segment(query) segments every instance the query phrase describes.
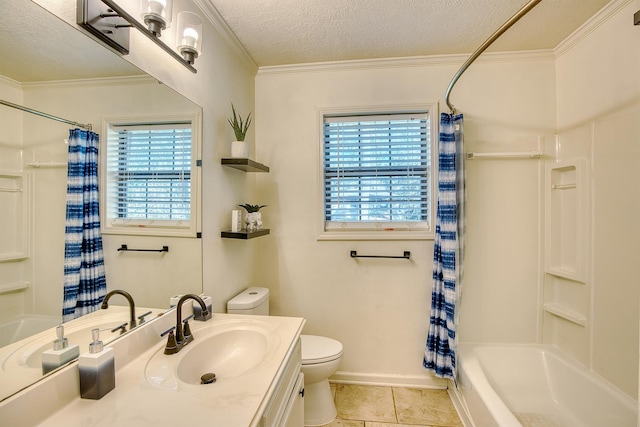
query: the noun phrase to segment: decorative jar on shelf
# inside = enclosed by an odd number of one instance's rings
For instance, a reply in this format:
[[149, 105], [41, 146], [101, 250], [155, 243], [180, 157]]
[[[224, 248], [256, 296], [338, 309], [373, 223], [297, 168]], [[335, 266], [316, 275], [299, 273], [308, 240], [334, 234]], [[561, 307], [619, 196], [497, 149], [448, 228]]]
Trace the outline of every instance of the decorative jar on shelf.
[[238, 205], [246, 210], [245, 222], [246, 232], [254, 232], [260, 230], [262, 227], [262, 216], [260, 210], [261, 208], [267, 205], [261, 205], [244, 204]]
[[246, 228], [247, 232], [254, 232], [260, 230], [262, 227], [262, 221], [261, 212], [252, 212], [246, 214], [245, 220]]

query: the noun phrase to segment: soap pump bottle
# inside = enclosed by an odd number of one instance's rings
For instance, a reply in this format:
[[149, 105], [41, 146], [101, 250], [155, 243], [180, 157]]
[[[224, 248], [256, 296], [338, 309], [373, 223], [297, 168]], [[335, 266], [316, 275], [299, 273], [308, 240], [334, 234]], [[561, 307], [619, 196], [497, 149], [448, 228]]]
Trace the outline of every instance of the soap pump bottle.
[[59, 324], [56, 328], [57, 339], [53, 341], [53, 349], [46, 350], [42, 354], [42, 371], [43, 375], [48, 373], [54, 370], [72, 360], [76, 359], [79, 355], [79, 346], [75, 344], [71, 345], [68, 344], [68, 340], [64, 335], [64, 328], [62, 324]]
[[90, 399], [99, 399], [115, 388], [115, 373], [114, 352], [112, 347], [105, 348], [99, 338], [100, 329], [92, 329], [92, 335], [93, 341], [89, 346], [89, 352], [80, 355], [78, 361], [80, 380], [80, 390], [81, 398]]

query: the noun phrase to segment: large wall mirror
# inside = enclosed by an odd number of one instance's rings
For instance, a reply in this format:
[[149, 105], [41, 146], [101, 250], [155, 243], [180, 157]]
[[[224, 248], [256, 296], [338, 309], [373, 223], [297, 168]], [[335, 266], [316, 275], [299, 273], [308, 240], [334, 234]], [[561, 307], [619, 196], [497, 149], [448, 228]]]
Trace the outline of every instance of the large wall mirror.
[[[63, 293], [67, 147], [65, 143], [71, 125], [0, 105], [0, 292], [0, 401], [42, 378], [41, 366], [29, 358], [42, 341], [52, 344], [57, 335], [55, 327], [61, 320]], [[0, 0], [0, 99], [80, 123], [91, 123], [102, 140], [103, 121], [111, 117], [143, 118], [160, 118], [181, 115], [201, 116], [201, 107], [157, 81], [78, 30], [31, 1]], [[107, 234], [103, 236], [107, 290], [124, 290], [133, 296], [136, 307], [157, 309], [154, 314], [168, 308], [173, 295], [202, 292], [202, 260], [201, 239], [197, 237], [170, 237], [130, 234]], [[127, 299], [115, 294], [108, 303], [115, 317], [121, 305], [123, 320], [129, 320]], [[119, 251], [122, 245], [132, 248], [150, 249], [168, 247], [169, 252]], [[104, 342], [120, 335], [105, 332]]]

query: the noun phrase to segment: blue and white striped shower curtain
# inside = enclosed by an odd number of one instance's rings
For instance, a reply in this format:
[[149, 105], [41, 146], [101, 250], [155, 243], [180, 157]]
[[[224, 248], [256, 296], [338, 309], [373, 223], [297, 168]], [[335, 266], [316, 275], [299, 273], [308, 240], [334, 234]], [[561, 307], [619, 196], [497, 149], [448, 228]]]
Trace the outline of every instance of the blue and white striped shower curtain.
[[424, 367], [434, 372], [436, 376], [456, 380], [456, 363], [458, 310], [457, 306], [462, 285], [465, 225], [465, 182], [463, 136], [463, 116], [441, 113], [438, 167], [438, 197], [433, 261], [434, 261], [431, 310], [429, 328], [423, 362]]
[[63, 321], [67, 321], [96, 310], [106, 294], [106, 284], [102, 240], [100, 228], [98, 182], [98, 149], [99, 135], [90, 131], [71, 129], [69, 137], [65, 241], [64, 282]]

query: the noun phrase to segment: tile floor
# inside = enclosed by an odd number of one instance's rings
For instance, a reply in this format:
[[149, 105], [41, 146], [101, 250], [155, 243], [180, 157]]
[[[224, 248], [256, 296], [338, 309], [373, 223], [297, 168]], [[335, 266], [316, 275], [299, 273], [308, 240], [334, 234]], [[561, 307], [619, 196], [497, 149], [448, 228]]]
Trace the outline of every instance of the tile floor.
[[343, 384], [332, 384], [332, 389], [335, 393], [335, 401], [338, 413], [336, 420], [323, 427], [462, 427], [463, 425], [450, 399], [446, 390], [438, 390], [398, 387], [370, 386]]

